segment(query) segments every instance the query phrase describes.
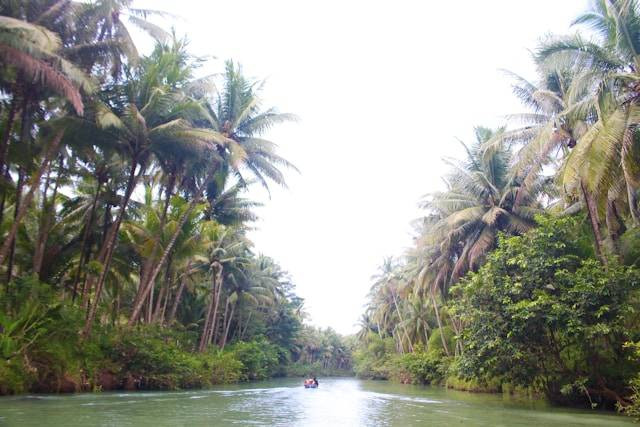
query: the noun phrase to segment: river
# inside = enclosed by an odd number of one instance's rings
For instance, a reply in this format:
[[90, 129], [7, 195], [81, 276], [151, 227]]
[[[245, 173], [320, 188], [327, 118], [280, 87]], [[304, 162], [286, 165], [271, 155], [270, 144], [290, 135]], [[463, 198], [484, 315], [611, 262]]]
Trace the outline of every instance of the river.
[[592, 411], [551, 407], [542, 402], [511, 398], [507, 396], [458, 392], [435, 387], [408, 386], [385, 382], [357, 380], [350, 378], [320, 379], [319, 389], [303, 389], [300, 380], [282, 379], [238, 385], [224, 386], [211, 389], [176, 392], [113, 392], [66, 395], [25, 395], [0, 398], [0, 425], [15, 426], [229, 426], [413, 426], [534, 426], [538, 427], [571, 426], [626, 426], [633, 425], [630, 419], [618, 415]]

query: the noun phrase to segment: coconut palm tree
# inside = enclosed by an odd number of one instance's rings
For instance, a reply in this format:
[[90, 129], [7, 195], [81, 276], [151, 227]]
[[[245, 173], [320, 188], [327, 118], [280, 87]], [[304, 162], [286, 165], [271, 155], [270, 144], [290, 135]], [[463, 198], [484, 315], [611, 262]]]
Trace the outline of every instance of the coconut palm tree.
[[[217, 151], [212, 148], [217, 144], [226, 144], [226, 139], [215, 131], [193, 127], [187, 119], [180, 117], [183, 110], [181, 103], [185, 98], [179, 91], [165, 87], [158, 87], [147, 96], [138, 90], [144, 87], [144, 72], [139, 79], [116, 90], [123, 92], [123, 98], [111, 106], [97, 101], [94, 105], [94, 122], [85, 121], [80, 125], [96, 135], [103, 135], [122, 150], [129, 162], [127, 180], [117, 214], [98, 256], [97, 259], [104, 267], [95, 284], [96, 302], [99, 300], [120, 228], [131, 196], [142, 175], [152, 161], [154, 153], [164, 146], [189, 146], [200, 154], [200, 159], [208, 159]], [[95, 315], [96, 304], [92, 304], [84, 331], [88, 333]]]
[[579, 35], [550, 39], [540, 47], [537, 53], [538, 63], [546, 69], [568, 67], [578, 64], [581, 70], [573, 85], [573, 92], [587, 94], [583, 98], [577, 97], [576, 105], [589, 105], [590, 113], [589, 129], [576, 141], [576, 147], [567, 158], [560, 175], [561, 184], [567, 189], [582, 186], [596, 197], [600, 209], [610, 214], [616, 209], [616, 200], [626, 199], [626, 208], [635, 226], [639, 224], [639, 218], [637, 194], [640, 182], [637, 148], [637, 126], [640, 116], [638, 105], [640, 98], [640, 67], [640, 10], [636, 1], [597, 0], [592, 3], [592, 9], [575, 20], [574, 25], [586, 25], [596, 32], [598, 38], [594, 41], [587, 41]]
[[222, 158], [229, 159], [226, 163], [232, 169], [225, 169], [235, 174], [242, 183], [248, 182], [245, 176], [247, 171], [268, 190], [268, 182], [272, 181], [281, 185], [285, 185], [284, 175], [279, 167], [296, 168], [275, 152], [277, 144], [260, 137], [268, 130], [276, 124], [296, 119], [292, 114], [279, 113], [275, 108], [262, 109], [260, 94], [262, 83], [258, 82], [253, 82], [244, 77], [241, 67], [227, 60], [221, 89], [207, 107], [209, 112], [207, 125], [235, 143], [219, 148]]
[[483, 260], [486, 253], [494, 247], [499, 233], [518, 234], [523, 233], [534, 225], [534, 214], [541, 212], [542, 207], [538, 199], [544, 188], [544, 178], [538, 177], [534, 183], [530, 183], [526, 192], [521, 191], [523, 176], [511, 175], [509, 168], [512, 155], [504, 143], [494, 143], [493, 139], [500, 136], [504, 129], [494, 130], [478, 127], [476, 131], [476, 141], [469, 147], [463, 144], [468, 158], [463, 162], [452, 159], [446, 161], [452, 170], [446, 178], [447, 190], [433, 193], [426, 197], [422, 206], [437, 219], [428, 227], [426, 234], [420, 237], [420, 244], [428, 248], [438, 245], [436, 264], [439, 270], [448, 272], [439, 277], [440, 285], [444, 285], [443, 289], [468, 271], [477, 269]]

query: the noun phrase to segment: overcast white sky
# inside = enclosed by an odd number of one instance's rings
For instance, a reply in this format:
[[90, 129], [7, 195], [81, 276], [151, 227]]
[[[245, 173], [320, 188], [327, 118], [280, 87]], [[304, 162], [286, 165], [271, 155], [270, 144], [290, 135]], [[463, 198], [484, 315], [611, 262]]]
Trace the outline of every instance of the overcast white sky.
[[471, 141], [473, 125], [501, 126], [506, 114], [523, 111], [510, 93], [510, 82], [499, 71], [506, 68], [526, 77], [535, 76], [529, 52], [546, 33], [567, 33], [572, 19], [587, 8], [587, 0], [348, 1], [174, 0], [137, 0], [134, 6], [165, 10], [182, 18], [172, 23], [180, 34], [188, 35], [194, 54], [216, 56], [207, 67], [213, 72], [222, 71], [222, 61], [230, 57], [243, 64], [246, 75], [268, 79], [264, 94], [265, 104], [299, 115], [301, 121], [280, 126], [266, 136], [280, 145], [280, 153], [296, 165], [302, 174], [288, 173], [289, 190], [274, 188], [270, 201], [262, 194], [254, 194], [267, 204], [258, 211], [261, 219], [252, 235], [257, 250], [275, 258], [293, 276], [299, 295], [305, 298], [310, 323], [348, 333], [354, 332], [370, 286], [370, 279], [385, 256], [401, 254], [410, 244], [410, 222], [421, 215], [416, 205], [422, 196], [441, 187], [442, 157], [461, 154], [456, 138]]

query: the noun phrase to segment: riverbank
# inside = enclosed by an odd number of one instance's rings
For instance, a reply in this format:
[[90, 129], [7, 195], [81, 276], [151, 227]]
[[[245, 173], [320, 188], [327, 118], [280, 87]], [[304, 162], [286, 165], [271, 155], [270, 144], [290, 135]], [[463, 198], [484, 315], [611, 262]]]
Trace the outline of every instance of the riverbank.
[[[96, 331], [89, 339], [83, 340], [71, 328], [62, 334], [52, 334], [49, 339], [40, 339], [8, 358], [0, 359], [0, 396], [25, 393], [65, 393], [99, 391], [170, 390], [201, 389], [222, 384], [231, 384], [277, 377], [319, 375], [345, 375], [350, 372], [314, 364], [293, 363], [289, 351], [263, 337], [257, 337], [249, 341], [236, 341], [222, 349], [212, 346], [205, 352], [197, 352], [197, 331], [144, 326], [135, 328], [106, 328]], [[57, 325], [63, 330], [65, 325]]]

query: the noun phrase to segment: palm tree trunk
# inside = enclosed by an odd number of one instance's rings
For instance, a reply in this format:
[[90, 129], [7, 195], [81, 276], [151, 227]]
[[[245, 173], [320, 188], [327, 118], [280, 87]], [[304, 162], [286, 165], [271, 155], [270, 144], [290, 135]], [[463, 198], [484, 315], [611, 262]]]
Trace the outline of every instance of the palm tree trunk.
[[[58, 176], [55, 182], [52, 195], [48, 203], [46, 199], [46, 189], [43, 195], [43, 209], [45, 216], [43, 221], [41, 230], [36, 247], [36, 252], [34, 256], [33, 266], [34, 272], [42, 280], [43, 278], [41, 274], [43, 260], [47, 242], [52, 225], [52, 221], [55, 214], [56, 200], [60, 182], [60, 176]], [[59, 159], [59, 169], [62, 170], [62, 158]], [[51, 211], [47, 213], [47, 207], [51, 205]]]
[[[21, 204], [22, 194], [24, 183], [24, 174], [23, 170], [20, 166], [18, 169], [18, 177], [15, 197], [14, 210], [13, 223], [16, 224]], [[7, 279], [6, 277], [7, 285], [11, 280], [13, 271], [13, 267], [15, 247], [15, 235], [11, 240], [10, 244], [9, 253], [9, 260], [7, 270]]]
[[238, 338], [240, 341], [243, 340], [244, 337], [249, 326], [253, 311], [249, 311], [249, 313], [246, 320], [244, 328], [241, 331]]
[[173, 302], [168, 321], [169, 324], [173, 323], [176, 317], [177, 311], [184, 289], [186, 285], [186, 278], [182, 277], [181, 280], [177, 293]]
[[610, 242], [613, 250], [615, 254], [620, 254], [619, 240], [625, 229], [624, 223], [620, 217], [617, 210], [614, 200], [607, 200], [606, 212], [605, 221]]
[[[15, 120], [16, 115], [18, 111], [17, 105], [17, 101], [15, 97], [11, 100], [10, 107], [8, 113], [6, 125], [0, 141], [0, 175], [4, 176], [5, 168], [5, 163], [7, 158], [9, 145], [9, 141]], [[11, 92], [15, 94], [15, 90]]]
[[428, 353], [429, 350], [429, 338], [428, 329], [428, 325], [423, 325], [423, 330], [425, 338], [425, 348]]
[[441, 317], [440, 319], [439, 311], [435, 297], [434, 292], [430, 292], [432, 301], [434, 307], [437, 323], [438, 323], [439, 331], [443, 346], [443, 348], [445, 351], [446, 356], [450, 356], [450, 354], [443, 330], [443, 326], [441, 322]]
[[[214, 271], [212, 274], [212, 280], [211, 297], [207, 306], [207, 310], [205, 316], [205, 322], [199, 345], [199, 351], [203, 353], [207, 345], [207, 341], [209, 334], [209, 330], [211, 326], [211, 312], [212, 314], [215, 299], [217, 282], [216, 278], [216, 274]], [[175, 308], [177, 305], [177, 299], [174, 306]], [[183, 285], [185, 282], [183, 278]]]
[[625, 160], [623, 158], [622, 164], [622, 168], [624, 176], [626, 186], [628, 205], [630, 213], [634, 226], [640, 226], [640, 216], [638, 212], [638, 203], [636, 195], [631, 183], [631, 178], [628, 172]]
[[210, 345], [215, 336], [217, 336], [218, 323], [218, 311], [223, 281], [222, 283], [222, 279], [223, 269], [221, 263], [216, 274], [217, 288], [215, 296], [214, 308], [212, 314], [211, 327], [207, 336], [206, 345]]
[[93, 224], [96, 209], [101, 189], [103, 183], [101, 178], [98, 179], [95, 196], [93, 198], [92, 203], [86, 223], [84, 228], [80, 252], [80, 257], [78, 267], [75, 273], [72, 296], [72, 302], [74, 302], [77, 294], [77, 290], [81, 273], [85, 263], [89, 256], [87, 248], [89, 237]]
[[149, 294], [148, 292], [148, 301], [145, 307], [143, 307], [144, 313], [142, 317], [147, 324], [151, 323], [152, 314], [154, 301], [154, 287], [152, 284], [151, 287]]
[[598, 215], [597, 208], [594, 201], [591, 196], [588, 192], [583, 182], [581, 180], [580, 184], [584, 199], [587, 208], [587, 212], [594, 235], [596, 256], [600, 259], [602, 263], [606, 265], [606, 260], [603, 254], [602, 245], [603, 239], [600, 231], [600, 227]]
[[29, 190], [20, 203], [20, 207], [16, 212], [15, 218], [8, 235], [0, 248], [0, 265], [4, 262], [11, 248], [17, 233], [18, 228], [27, 212], [27, 210], [31, 203], [36, 189], [39, 185], [40, 180], [44, 172], [47, 168], [53, 156], [57, 151], [59, 145], [64, 131], [59, 131], [54, 137], [40, 166], [31, 177]]
[[[155, 266], [155, 261], [159, 248], [160, 250], [159, 240], [155, 240], [152, 248], [151, 255], [145, 260], [140, 278], [140, 284], [134, 302], [137, 303], [142, 296], [147, 286], [153, 286], [153, 283], [149, 284], [149, 278]], [[166, 195], [163, 207], [163, 211], [160, 219], [159, 230], [163, 230], [166, 222], [171, 197], [175, 186], [176, 178], [175, 174], [171, 175], [165, 191]], [[150, 293], [153, 294], [153, 289]]]
[[166, 307], [166, 300], [169, 296], [169, 279], [170, 271], [172, 263], [172, 257], [168, 260], [167, 265], [165, 272], [165, 278], [158, 297], [152, 318], [152, 322], [156, 323], [159, 321], [163, 306]]
[[208, 184], [214, 175], [211, 173], [207, 179], [202, 184], [190, 202], [185, 212], [184, 212], [172, 237], [164, 251], [162, 256], [149, 278], [146, 286], [143, 290], [142, 298], [134, 306], [131, 317], [129, 321], [129, 325], [133, 325], [137, 320], [144, 300], [150, 292], [151, 288], [150, 284], [154, 282], [156, 278], [170, 254], [179, 236], [182, 232], [182, 229], [187, 220]]
[[398, 306], [396, 296], [394, 291], [392, 289], [392, 294], [396, 311], [398, 315], [400, 322], [402, 326], [403, 332], [408, 344], [410, 353], [411, 352], [413, 352], [413, 346], [407, 332], [405, 324]]
[[[105, 281], [109, 270], [118, 236], [119, 229], [124, 217], [126, 209], [132, 194], [137, 184], [138, 179], [140, 175], [136, 175], [136, 171], [138, 163], [134, 156], [132, 162], [130, 172], [124, 196], [116, 220], [109, 230], [105, 239], [104, 261], [102, 264], [102, 269], [96, 285], [96, 289], [94, 299], [89, 308], [83, 331], [83, 336], [86, 337], [90, 334], [100, 300]], [[86, 286], [91, 288], [92, 281], [89, 281]], [[144, 168], [141, 164], [140, 174]]]
[[47, 169], [41, 196], [41, 205], [40, 212], [38, 216], [38, 224], [37, 237], [34, 244], [34, 254], [32, 260], [32, 268], [34, 273], [38, 275], [42, 261], [42, 256], [43, 248], [41, 247], [42, 237], [45, 227], [45, 222], [51, 216], [46, 213], [47, 209], [47, 195], [51, 177], [51, 163]]
[[[153, 283], [162, 268], [178, 238], [182, 231], [182, 229], [192, 211], [195, 206], [196, 202], [199, 198], [199, 196], [192, 199], [186, 211], [181, 218], [177, 228], [172, 237], [160, 260], [154, 269], [148, 281], [148, 284]], [[137, 320], [141, 310], [143, 301], [147, 298], [151, 290], [151, 286], [147, 285], [143, 291], [141, 300], [134, 306], [129, 323], [132, 326]]]
[[227, 342], [227, 339], [231, 323], [233, 318], [236, 305], [237, 304], [233, 303], [231, 308], [231, 312], [228, 319], [223, 338], [221, 347], [222, 351], [224, 349]]
[[166, 311], [168, 304], [170, 295], [170, 291], [168, 288], [165, 300], [160, 313], [159, 323], [162, 325], [164, 325], [165, 321], [165, 317]]
[[224, 312], [222, 318], [222, 333], [217, 343], [219, 347], [221, 347], [223, 338], [224, 332], [226, 328], [228, 311], [230, 305], [229, 298], [230, 297], [227, 297], [225, 303], [225, 307]]

